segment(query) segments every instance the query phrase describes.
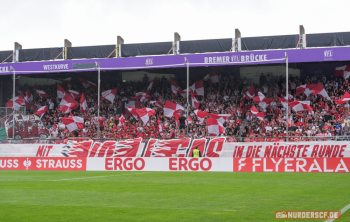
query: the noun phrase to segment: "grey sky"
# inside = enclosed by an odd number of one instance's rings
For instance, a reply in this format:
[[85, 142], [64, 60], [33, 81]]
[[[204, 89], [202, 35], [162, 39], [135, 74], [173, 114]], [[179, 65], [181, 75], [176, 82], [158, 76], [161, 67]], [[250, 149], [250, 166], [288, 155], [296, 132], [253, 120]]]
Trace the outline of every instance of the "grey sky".
[[298, 34], [300, 24], [304, 25], [307, 33], [343, 32], [350, 31], [348, 23], [350, 1], [327, 1], [295, 0], [291, 1], [281, 0], [243, 0], [239, 1], [233, 0], [214, 1], [200, 0], [155, 1], [139, 0], [115, 1], [109, 0], [16, 0], [8, 1], [0, 0], [1, 15], [0, 24], [0, 50], [12, 50], [14, 41], [20, 42], [24, 49], [29, 48], [62, 47], [64, 38], [69, 39], [74, 46], [100, 45], [115, 44], [117, 35], [121, 35], [127, 43], [135, 43], [173, 41], [173, 33], [178, 31], [183, 40], [192, 40], [234, 37], [234, 29], [239, 28], [243, 37], [292, 34]]

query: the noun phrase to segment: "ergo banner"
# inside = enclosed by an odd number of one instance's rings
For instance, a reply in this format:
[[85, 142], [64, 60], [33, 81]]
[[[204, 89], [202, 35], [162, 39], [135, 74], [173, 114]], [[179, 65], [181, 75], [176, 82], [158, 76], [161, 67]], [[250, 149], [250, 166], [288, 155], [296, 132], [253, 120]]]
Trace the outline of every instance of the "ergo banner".
[[138, 157], [139, 158], [125, 157], [95, 158], [72, 158], [50, 157], [0, 157], [0, 170], [54, 170], [105, 171], [216, 171], [239, 172], [300, 172], [349, 173], [350, 165], [350, 158], [228, 158], [224, 157], [220, 158], [197, 158], [175, 157], [168, 158]]

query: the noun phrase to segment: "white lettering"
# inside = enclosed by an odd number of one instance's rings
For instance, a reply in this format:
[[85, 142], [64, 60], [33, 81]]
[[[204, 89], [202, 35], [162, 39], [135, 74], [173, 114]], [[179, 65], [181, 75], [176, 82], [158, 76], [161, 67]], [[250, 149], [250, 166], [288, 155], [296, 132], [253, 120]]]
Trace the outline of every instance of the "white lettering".
[[253, 161], [253, 172], [257, 171], [256, 170], [256, 166], [260, 166], [262, 164], [257, 164], [256, 161], [261, 161], [261, 158], [254, 158]]
[[293, 161], [293, 158], [285, 158], [285, 172], [294, 172], [294, 169], [288, 169], [289, 166], [291, 166], [292, 168], [293, 164], [287, 162], [289, 161]]
[[311, 172], [313, 170], [319, 170], [317, 171], [322, 172], [322, 170], [319, 165], [317, 161], [315, 160], [317, 159], [314, 159], [314, 163], [312, 163], [311, 167], [310, 167], [308, 172]]
[[331, 169], [327, 169], [327, 160], [328, 159], [324, 158], [324, 172], [332, 172], [335, 170]]
[[[349, 172], [349, 171], [343, 160], [342, 158], [340, 161], [340, 165], [339, 163], [335, 171], [336, 172], [337, 172], [341, 170], [344, 170], [345, 172]], [[342, 166], [344, 167], [341, 167]]]
[[266, 158], [263, 159], [264, 168], [264, 172], [271, 172], [274, 170], [272, 169], [267, 169], [266, 166], [267, 166], [266, 162]]
[[282, 159], [281, 157], [278, 161], [277, 163], [273, 158], [271, 159], [275, 164], [275, 172], [279, 172], [278, 169], [278, 165], [281, 163]]

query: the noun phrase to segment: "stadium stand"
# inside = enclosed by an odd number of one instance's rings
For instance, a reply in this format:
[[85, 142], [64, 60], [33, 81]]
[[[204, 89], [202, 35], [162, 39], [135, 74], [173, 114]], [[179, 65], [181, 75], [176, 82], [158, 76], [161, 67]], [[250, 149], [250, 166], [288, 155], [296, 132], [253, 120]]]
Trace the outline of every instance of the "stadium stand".
[[[74, 78], [74, 84], [66, 83], [62, 84], [65, 91], [72, 90], [85, 94], [87, 105], [87, 112], [81, 112], [79, 106], [70, 112], [64, 113], [59, 110], [61, 100], [57, 96], [57, 85], [39, 86], [40, 90], [45, 92], [50, 96], [41, 98], [34, 88], [29, 87], [29, 90], [34, 97], [27, 109], [27, 113], [35, 113], [41, 106], [47, 106], [48, 109], [42, 118], [43, 125], [50, 131], [50, 138], [63, 139], [70, 137], [83, 137], [96, 138], [98, 131], [97, 125], [101, 129], [99, 138], [182, 138], [186, 137], [186, 129], [180, 129], [177, 120], [183, 111], [176, 110], [173, 116], [167, 117], [164, 113], [164, 104], [169, 100], [186, 108], [186, 99], [182, 95], [186, 82], [176, 81], [179, 86], [175, 95], [173, 91], [171, 82], [165, 78], [149, 79], [144, 77], [144, 81], [130, 82], [102, 83], [102, 91], [118, 88], [112, 103], [106, 98], [101, 104], [101, 118], [97, 120], [97, 90]], [[242, 137], [245, 142], [255, 142], [264, 141], [268, 137], [281, 137], [273, 139], [267, 139], [267, 141], [284, 141], [286, 136], [285, 101], [286, 95], [285, 88], [285, 79], [282, 75], [277, 78], [262, 74], [259, 79], [259, 84], [251, 86], [245, 79], [235, 76], [212, 72], [212, 77], [219, 79], [213, 82], [205, 76], [204, 81], [205, 95], [193, 95], [199, 104], [198, 109], [193, 106], [190, 99], [189, 137], [196, 138], [214, 136], [228, 136], [232, 142]], [[346, 135], [350, 135], [349, 103], [346, 99], [340, 101], [344, 94], [350, 90], [348, 80], [331, 75], [331, 78], [304, 75], [302, 79], [295, 77], [289, 77], [289, 131], [290, 141], [308, 140], [304, 137], [319, 136], [311, 140], [327, 140], [327, 137]], [[85, 122], [83, 129], [70, 132], [60, 119], [72, 115], [84, 118]], [[144, 125], [140, 113], [130, 113], [128, 108], [131, 104], [136, 109], [149, 108], [155, 110], [155, 115], [150, 116], [149, 121]], [[218, 119], [218, 124], [224, 127], [224, 131], [220, 131], [218, 135], [212, 132], [208, 123], [207, 118]], [[252, 105], [257, 108], [262, 117], [251, 112]], [[310, 101], [309, 105], [300, 106], [297, 101]], [[25, 94], [28, 87], [23, 87], [18, 89]], [[248, 91], [253, 92], [250, 98], [246, 96]], [[199, 115], [197, 109], [206, 113]], [[139, 97], [139, 92], [148, 92]], [[125, 116], [125, 123], [119, 120]], [[197, 79], [193, 81], [200, 81], [203, 79]]]

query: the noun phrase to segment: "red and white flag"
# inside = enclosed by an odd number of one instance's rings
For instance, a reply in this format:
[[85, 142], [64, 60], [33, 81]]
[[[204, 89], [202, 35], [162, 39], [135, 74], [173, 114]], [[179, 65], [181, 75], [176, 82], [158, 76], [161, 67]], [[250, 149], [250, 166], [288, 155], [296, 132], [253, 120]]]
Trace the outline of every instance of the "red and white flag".
[[213, 134], [217, 136], [221, 134], [224, 134], [225, 130], [225, 129], [221, 123], [216, 119], [212, 118], [208, 118], [207, 120], [208, 132], [209, 134]]
[[300, 111], [307, 110], [311, 113], [312, 112], [312, 108], [310, 106], [310, 101], [294, 101], [289, 103], [289, 106], [291, 106], [293, 110], [297, 112]]
[[27, 89], [26, 96], [25, 95], [25, 100], [29, 102], [33, 100], [33, 96], [30, 91], [28, 87]]
[[119, 123], [122, 125], [126, 124], [125, 123], [125, 118], [122, 113], [120, 118], [119, 116]]
[[41, 119], [47, 110], [47, 106], [43, 106], [39, 108], [34, 114], [40, 116], [40, 120]]
[[273, 99], [269, 99], [265, 97], [263, 93], [260, 91], [259, 90], [258, 96], [253, 97], [253, 101], [256, 103], [265, 110], [266, 110], [266, 108], [270, 103], [274, 101]]
[[198, 80], [200, 81], [195, 82], [190, 88], [193, 92], [194, 95], [198, 95], [199, 97], [199, 95], [204, 96], [204, 91], [203, 80]]
[[62, 85], [69, 88], [73, 85], [73, 81], [72, 77], [68, 77], [68, 78], [62, 80]]
[[92, 88], [96, 90], [98, 89], [98, 86], [94, 83], [90, 81], [85, 80], [81, 78], [79, 78], [79, 79], [84, 87], [87, 88], [91, 87]]
[[[24, 99], [19, 97], [15, 97], [15, 102], [14, 106], [15, 110], [19, 110], [22, 104], [24, 103]], [[12, 108], [13, 106], [13, 99], [11, 99], [4, 105], [7, 107]]]
[[112, 104], [115, 98], [116, 93], [118, 89], [119, 88], [116, 88], [114, 89], [107, 90], [103, 92], [102, 91], [102, 95], [101, 102], [105, 100], [105, 99], [110, 101]]
[[30, 101], [34, 100], [33, 99], [33, 96], [30, 91], [28, 87], [27, 89], [26, 96], [24, 98], [24, 102], [26, 106], [30, 108]]
[[164, 104], [158, 101], [150, 101], [150, 104], [152, 104], [159, 107], [164, 107]]
[[178, 87], [179, 88], [176, 82], [170, 77], [171, 81], [171, 88], [172, 92], [176, 95], [178, 91]]
[[206, 75], [204, 78], [205, 81], [208, 81], [208, 83], [210, 86], [216, 83], [219, 83], [219, 78], [216, 70], [213, 70], [213, 71]]
[[309, 84], [305, 85], [302, 85], [298, 87], [297, 87], [296, 91], [296, 95], [298, 95], [302, 93], [306, 93], [304, 94], [308, 96], [312, 93], [315, 95], [319, 94], [323, 96], [325, 98], [329, 99], [329, 97], [327, 93], [323, 87], [322, 85], [318, 84], [319, 85], [313, 84]]
[[199, 103], [198, 101], [193, 94], [192, 89], [190, 92], [191, 96], [192, 106], [193, 108], [198, 109], [200, 104]]
[[64, 113], [68, 113], [70, 112], [77, 107], [78, 107], [78, 105], [74, 103], [69, 103], [65, 104], [58, 109], [59, 110], [63, 112]]
[[252, 106], [250, 110], [259, 120], [263, 120], [264, 118], [264, 113], [259, 112], [255, 106]]
[[83, 112], [84, 113], [87, 109], [87, 102], [85, 96], [85, 95], [83, 92], [80, 99], [80, 108], [81, 112]]
[[138, 115], [141, 119], [143, 121], [143, 125], [146, 125], [149, 120], [149, 117], [153, 115], [155, 115], [155, 110], [148, 108], [144, 108], [140, 109], [137, 109], [136, 111]]
[[82, 96], [82, 93], [79, 92], [74, 90], [67, 90], [68, 92], [73, 98], [78, 99]]
[[63, 87], [59, 84], [57, 82], [57, 97], [59, 98], [63, 98], [65, 93], [65, 91]]
[[167, 100], [166, 101], [164, 109], [164, 116], [170, 117], [174, 116], [174, 114], [182, 110], [184, 110], [186, 109], [182, 106], [174, 102]]
[[347, 92], [346, 92], [341, 99], [337, 100], [335, 100], [338, 105], [345, 103], [350, 100], [350, 94]]
[[50, 97], [47, 93], [39, 89], [37, 85], [35, 83], [35, 88], [37, 92], [41, 98], [46, 97]]
[[302, 93], [305, 93], [308, 97], [312, 92], [313, 94], [312, 88], [313, 88], [317, 85], [313, 84], [305, 84], [307, 85], [302, 85], [296, 88], [296, 96]]
[[320, 95], [325, 98], [330, 99], [330, 98], [327, 93], [326, 91], [321, 84], [319, 84], [315, 86], [312, 90], [315, 96], [316, 95]]
[[253, 85], [251, 85], [251, 86], [245, 94], [245, 98], [248, 100], [252, 99], [255, 95], [255, 89]]
[[343, 77], [344, 79], [348, 79], [350, 76], [350, 66], [348, 65], [344, 65], [346, 66], [336, 67], [334, 75], [337, 76]]
[[76, 101], [70, 94], [66, 93], [65, 94], [60, 103], [60, 107], [61, 108], [57, 109], [65, 113], [68, 113], [75, 108], [79, 106], [79, 105]]
[[224, 124], [224, 123], [228, 117], [233, 116], [230, 114], [213, 114], [209, 113], [208, 115], [212, 118], [216, 119], [217, 120], [222, 124]]
[[[199, 96], [199, 95], [204, 96], [204, 91], [203, 80], [200, 80], [196, 82], [190, 87], [189, 87], [191, 92], [192, 89], [193, 94]], [[182, 97], [186, 98], [187, 94], [187, 89], [183, 90], [177, 90], [177, 91]]]
[[147, 88], [146, 93], [149, 94], [150, 94], [150, 92], [152, 88], [155, 84], [157, 80], [157, 75], [149, 85]]
[[138, 92], [137, 94], [136, 92], [134, 99], [138, 99], [142, 102], [148, 101], [150, 98], [150, 97], [147, 93], [143, 92]]
[[[136, 109], [139, 108], [142, 103], [140, 102], [142, 101], [128, 101], [127, 103], [126, 101], [124, 107], [130, 107], [135, 109], [136, 107]], [[125, 108], [125, 114], [129, 115], [133, 114], [127, 109], [129, 108]], [[137, 114], [136, 115], [137, 117]]]
[[287, 108], [287, 102], [286, 98], [281, 98], [277, 96], [277, 97], [280, 101], [284, 108]]
[[83, 129], [84, 125], [84, 119], [82, 117], [74, 116], [69, 116], [71, 117], [63, 118], [61, 119], [63, 123], [67, 128], [69, 131], [70, 132], [75, 131], [73, 130]]
[[136, 118], [134, 119], [138, 119], [137, 109], [136, 109], [132, 107], [128, 107], [126, 110]]
[[196, 114], [200, 124], [202, 124], [203, 123], [205, 118], [207, 114], [207, 112], [204, 112], [200, 110], [195, 110], [194, 113]]

